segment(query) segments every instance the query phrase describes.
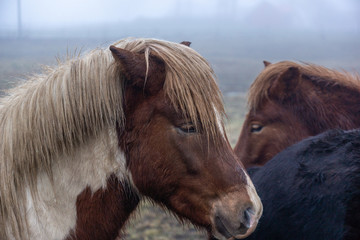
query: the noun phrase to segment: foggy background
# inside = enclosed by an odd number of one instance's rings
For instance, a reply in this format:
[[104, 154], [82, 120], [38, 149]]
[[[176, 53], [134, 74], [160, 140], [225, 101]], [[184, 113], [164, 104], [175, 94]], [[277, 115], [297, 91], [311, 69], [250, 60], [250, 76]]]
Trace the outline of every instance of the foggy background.
[[[47, 31], [47, 36], [63, 36], [64, 32], [56, 32], [65, 30], [66, 34], [73, 34], [78, 36], [91, 35], [98, 27], [104, 28], [103, 33], [112, 36], [127, 33], [118, 27], [109, 28], [110, 25], [134, 24], [133, 27], [144, 25], [155, 29], [170, 25], [174, 28], [182, 29], [193, 28], [193, 24], [202, 23], [206, 26], [206, 22], [213, 23], [222, 20], [230, 25], [235, 30], [245, 29], [262, 30], [270, 28], [274, 30], [289, 29], [318, 31], [323, 32], [330, 31], [353, 32], [359, 33], [359, 13], [360, 2], [355, 0], [267, 0], [137, 0], [41, 0], [0, 0], [0, 28], [2, 36], [13, 36], [18, 26], [18, 3], [21, 3], [21, 20], [25, 36], [45, 36]], [[115, 29], [119, 32], [114, 34], [111, 29]], [[216, 26], [208, 26], [205, 28], [211, 28]]]
[[[246, 110], [246, 92], [252, 82], [263, 68], [263, 60], [274, 62], [285, 60], [308, 62], [339, 70], [345, 70], [354, 73], [360, 72], [360, 0], [147, 0], [0, 0], [0, 96], [5, 94], [5, 90], [17, 84], [31, 74], [41, 71], [41, 65], [56, 65], [56, 57], [65, 58], [68, 53], [81, 52], [85, 53], [91, 49], [98, 47], [107, 47], [117, 40], [128, 37], [146, 37], [157, 38], [176, 42], [191, 41], [191, 46], [207, 59], [213, 67], [218, 78], [218, 82], [223, 94], [228, 117], [227, 130], [232, 146], [237, 141]], [[161, 210], [146, 203], [142, 208], [142, 213], [128, 230], [127, 239], [155, 239], [159, 240], [176, 239], [206, 239], [205, 235], [197, 232], [193, 227], [183, 227], [167, 215], [161, 214]]]
[[[330, 67], [352, 71], [359, 71], [360, 35], [360, 0], [188, 0], [37, 0], [0, 0], [0, 45], [0, 58], [27, 57], [36, 61], [39, 52], [46, 51], [46, 55], [53, 58], [57, 55], [63, 56], [65, 51], [84, 50], [100, 46], [106, 46], [122, 38], [129, 37], [145, 37], [158, 38], [178, 42], [185, 40], [193, 42], [192, 46], [209, 60], [218, 75], [220, 82], [226, 81], [229, 86], [221, 85], [223, 91], [246, 91], [253, 79], [262, 68], [262, 60], [274, 61], [289, 60], [312, 62]], [[16, 48], [11, 46], [18, 41]], [[243, 70], [252, 69], [251, 73]], [[50, 57], [44, 61], [51, 61]]]
[[[245, 92], [262, 67], [262, 59], [273, 62], [284, 60], [311, 62], [333, 68], [354, 71], [359, 71], [360, 35], [360, 0], [187, 0], [46, 0], [0, 0], [0, 60], [24, 57], [36, 62], [54, 63], [54, 56], [66, 56], [66, 51], [85, 50], [100, 46], [104, 47], [122, 38], [129, 37], [145, 37], [158, 38], [178, 42], [185, 40], [193, 42], [192, 46], [209, 60], [218, 76], [223, 91]], [[0, 73], [0, 77], [9, 79], [12, 73], [8, 68], [6, 77]]]

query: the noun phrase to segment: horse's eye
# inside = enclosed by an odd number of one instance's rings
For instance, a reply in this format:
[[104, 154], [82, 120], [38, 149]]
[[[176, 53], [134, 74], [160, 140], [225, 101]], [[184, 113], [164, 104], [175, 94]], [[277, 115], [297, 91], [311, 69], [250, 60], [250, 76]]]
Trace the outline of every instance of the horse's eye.
[[263, 126], [259, 124], [252, 124], [251, 127], [250, 132], [252, 133], [256, 133], [260, 132], [263, 128]]
[[189, 122], [191, 123], [187, 123], [182, 125], [177, 128], [180, 130], [182, 131], [180, 132], [189, 133], [196, 133], [197, 131], [194, 125], [192, 124], [194, 123]]

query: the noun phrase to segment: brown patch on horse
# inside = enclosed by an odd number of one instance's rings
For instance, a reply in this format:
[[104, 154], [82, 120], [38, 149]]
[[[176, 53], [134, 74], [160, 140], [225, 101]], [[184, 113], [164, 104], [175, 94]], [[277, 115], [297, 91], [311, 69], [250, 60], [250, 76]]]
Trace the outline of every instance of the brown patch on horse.
[[138, 204], [139, 198], [136, 193], [133, 192], [126, 182], [121, 182], [114, 174], [108, 178], [106, 188], [97, 190], [96, 192], [92, 192], [90, 188], [86, 188], [77, 198], [76, 207], [77, 214], [76, 229], [71, 231], [69, 235], [65, 240], [91, 239], [94, 240], [115, 240], [119, 234], [119, 230], [123, 227], [127, 220]]

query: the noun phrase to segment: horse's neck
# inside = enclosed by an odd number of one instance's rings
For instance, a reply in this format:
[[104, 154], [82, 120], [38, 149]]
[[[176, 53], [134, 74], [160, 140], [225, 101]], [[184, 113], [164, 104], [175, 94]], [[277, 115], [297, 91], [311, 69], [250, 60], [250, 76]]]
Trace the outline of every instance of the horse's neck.
[[106, 188], [108, 179], [111, 175], [115, 176], [119, 179], [126, 177], [124, 155], [118, 150], [116, 132], [111, 130], [106, 130], [95, 139], [89, 141], [86, 145], [82, 146], [69, 156], [62, 156], [53, 167], [53, 181], [50, 181], [46, 174], [40, 174], [38, 180], [38, 186], [39, 196], [33, 198], [28, 189], [27, 198], [26, 215], [30, 230], [30, 239], [64, 239], [75, 227], [77, 218], [76, 211], [76, 207], [77, 197], [88, 187], [93, 193], [102, 188]]
[[307, 96], [299, 98], [297, 103], [298, 105], [295, 109], [299, 117], [304, 119], [304, 121], [311, 130], [313, 135], [315, 135], [332, 128], [351, 129], [360, 127], [360, 88], [357, 89], [339, 85], [329, 86], [328, 89], [324, 89], [328, 86], [318, 86], [310, 88], [304, 94]]
[[[359, 106], [360, 98], [360, 91], [349, 90], [348, 92], [342, 92], [337, 96], [329, 97], [325, 97], [323, 100], [326, 105], [326, 113], [322, 112], [321, 118], [322, 116], [325, 122], [324, 126], [327, 126], [325, 130], [335, 128], [339, 128], [348, 130], [360, 127], [360, 104]], [[335, 93], [331, 95], [337, 95]]]

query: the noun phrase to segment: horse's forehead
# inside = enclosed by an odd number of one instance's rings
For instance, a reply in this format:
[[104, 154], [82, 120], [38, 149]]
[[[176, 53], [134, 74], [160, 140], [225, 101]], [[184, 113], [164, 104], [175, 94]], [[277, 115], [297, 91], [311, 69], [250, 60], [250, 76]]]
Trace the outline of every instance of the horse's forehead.
[[255, 119], [264, 121], [275, 120], [275, 119], [280, 120], [280, 118], [287, 118], [285, 117], [292, 113], [289, 111], [283, 106], [274, 102], [269, 99], [264, 99], [259, 107], [252, 107], [249, 111], [249, 112], [246, 119], [251, 120]]

